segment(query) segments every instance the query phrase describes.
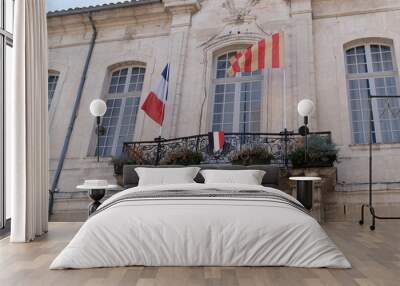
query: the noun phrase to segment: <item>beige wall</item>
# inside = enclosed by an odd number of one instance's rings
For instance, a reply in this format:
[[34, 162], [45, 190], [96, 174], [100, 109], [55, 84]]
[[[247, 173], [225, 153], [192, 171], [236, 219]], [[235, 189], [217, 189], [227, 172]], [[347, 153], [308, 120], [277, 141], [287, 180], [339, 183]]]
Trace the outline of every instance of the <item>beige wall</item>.
[[[112, 171], [105, 158], [99, 166], [92, 157], [88, 157], [94, 128], [94, 119], [89, 113], [89, 105], [92, 100], [103, 96], [111, 67], [123, 62], [139, 62], [147, 65], [142, 100], [157, 80], [167, 60], [171, 63], [170, 95], [163, 136], [167, 138], [197, 134], [200, 122], [200, 107], [206, 94], [206, 101], [201, 132], [208, 132], [210, 125], [212, 94], [211, 80], [215, 55], [225, 51], [233, 46], [252, 44], [269, 33], [283, 31], [285, 35], [285, 54], [287, 81], [287, 98], [288, 130], [296, 130], [301, 122], [296, 110], [298, 101], [304, 98], [310, 98], [317, 103], [317, 109], [311, 120], [311, 128], [316, 131], [332, 131], [334, 140], [341, 148], [338, 173], [339, 189], [343, 191], [364, 189], [367, 178], [367, 151], [365, 147], [351, 145], [350, 117], [347, 97], [343, 45], [348, 42], [365, 37], [381, 37], [393, 40], [397, 59], [400, 59], [399, 33], [400, 3], [396, 0], [261, 0], [254, 6], [248, 6], [241, 21], [235, 21], [235, 12], [227, 9], [225, 0], [164, 0], [163, 3], [92, 13], [99, 33], [94, 50], [77, 119], [59, 186], [61, 191], [68, 192], [73, 191], [76, 184], [86, 178], [106, 177], [112, 181]], [[54, 171], [61, 150], [80, 79], [91, 35], [91, 28], [86, 14], [48, 17], [49, 37], [49, 69], [60, 71], [60, 77], [50, 112], [51, 166]], [[282, 70], [267, 71], [263, 105], [262, 131], [277, 132], [282, 130], [283, 105], [282, 94]], [[383, 182], [396, 181], [400, 160], [395, 160], [400, 154], [399, 146], [376, 146], [377, 166], [376, 179]], [[159, 128], [139, 111], [134, 140], [148, 140], [158, 136]], [[237, 8], [246, 7], [248, 0], [233, 0]]]
[[[313, 1], [313, 24], [315, 55], [316, 79], [316, 88], [319, 102], [318, 107], [318, 120], [320, 129], [332, 131], [334, 140], [339, 145], [341, 150], [338, 168], [338, 180], [344, 184], [343, 189], [350, 190], [367, 187], [358, 184], [368, 181], [368, 146], [358, 146], [352, 145], [351, 123], [346, 83], [344, 48], [345, 44], [356, 40], [368, 38], [383, 38], [392, 41], [397, 61], [397, 70], [400, 63], [400, 31], [399, 27], [400, 13], [400, 2], [391, 0], [369, 1], [346, 1], [342, 0], [328, 1]], [[400, 167], [400, 152], [398, 144], [393, 145], [387, 144], [380, 144], [374, 147], [374, 180], [378, 182], [398, 182], [398, 171]]]

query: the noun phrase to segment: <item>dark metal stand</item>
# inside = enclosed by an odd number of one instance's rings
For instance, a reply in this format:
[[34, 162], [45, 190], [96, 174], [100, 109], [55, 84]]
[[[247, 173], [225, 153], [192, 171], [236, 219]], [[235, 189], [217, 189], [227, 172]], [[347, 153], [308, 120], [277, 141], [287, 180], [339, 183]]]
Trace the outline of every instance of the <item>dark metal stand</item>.
[[100, 200], [105, 196], [105, 189], [92, 189], [88, 191], [89, 198], [90, 197], [93, 201], [89, 206], [89, 216], [97, 210], [97, 209], [101, 204]]
[[100, 152], [99, 147], [100, 131], [99, 133], [100, 129], [100, 118], [98, 115], [96, 118], [97, 127], [96, 131], [97, 135], [97, 162], [99, 162], [99, 155], [100, 157], [99, 150]]
[[304, 136], [304, 140], [305, 150], [304, 154], [305, 158], [304, 159], [306, 163], [308, 159], [308, 134], [310, 134], [309, 128], [308, 127], [308, 123], [309, 121], [308, 116], [305, 116], [304, 119], [304, 125], [300, 127], [298, 131], [301, 136]]
[[96, 119], [97, 126], [96, 130], [97, 140], [97, 146], [96, 150], [97, 156], [97, 162], [99, 162], [100, 154], [100, 149], [99, 144], [100, 136], [103, 136], [105, 133], [105, 128], [102, 126], [100, 124], [101, 119], [100, 116], [97, 116]]
[[375, 210], [373, 206], [372, 195], [372, 186], [373, 180], [372, 176], [373, 168], [373, 162], [372, 151], [373, 139], [372, 128], [373, 130], [372, 101], [373, 98], [379, 99], [396, 98], [400, 98], [400, 96], [375, 96], [369, 95], [368, 98], [370, 111], [370, 115], [369, 122], [370, 120], [369, 129], [369, 200], [368, 204], [363, 204], [361, 208], [361, 218], [359, 222], [360, 226], [364, 224], [364, 208], [368, 208], [372, 217], [372, 223], [370, 226], [370, 230], [375, 230], [375, 223], [376, 219], [387, 220], [391, 220], [400, 219], [400, 217], [388, 217], [380, 216], [376, 215]]
[[303, 204], [306, 209], [310, 210], [312, 209], [313, 197], [313, 181], [307, 180], [301, 181], [303, 180], [299, 180], [298, 182], [297, 180], [297, 200], [301, 203]]

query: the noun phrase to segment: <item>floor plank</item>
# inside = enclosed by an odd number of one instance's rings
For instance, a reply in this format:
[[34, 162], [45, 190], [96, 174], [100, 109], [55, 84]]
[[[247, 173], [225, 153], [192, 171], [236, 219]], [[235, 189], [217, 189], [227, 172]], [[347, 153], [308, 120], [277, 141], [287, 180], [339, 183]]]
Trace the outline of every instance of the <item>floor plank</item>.
[[342, 222], [328, 223], [323, 226], [331, 238], [345, 254], [354, 267], [348, 270], [336, 269], [314, 269], [275, 267], [134, 267], [99, 269], [49, 271], [48, 267], [51, 262], [80, 228], [81, 223], [50, 223], [49, 233], [30, 244], [10, 244], [7, 238], [0, 240], [0, 285], [7, 286], [30, 285], [28, 286], [43, 285], [82, 285], [86, 286], [97, 285], [170, 286], [253, 286], [282, 285], [317, 286], [322, 285], [371, 286], [397, 286], [400, 269], [400, 222], [396, 221], [379, 222], [376, 232], [369, 231], [368, 226], [362, 226], [349, 222]]

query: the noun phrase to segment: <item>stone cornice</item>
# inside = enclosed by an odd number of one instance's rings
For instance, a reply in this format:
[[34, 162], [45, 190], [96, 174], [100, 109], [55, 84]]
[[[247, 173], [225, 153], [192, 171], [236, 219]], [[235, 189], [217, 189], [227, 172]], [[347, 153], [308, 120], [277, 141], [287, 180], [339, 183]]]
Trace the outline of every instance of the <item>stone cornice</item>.
[[138, 0], [134, 1], [127, 1], [115, 3], [109, 3], [92, 6], [83, 7], [79, 7], [66, 9], [53, 11], [49, 11], [47, 14], [47, 18], [62, 16], [79, 14], [90, 13], [109, 10], [118, 9], [135, 6], [147, 5], [150, 4], [159, 3], [163, 0]]
[[177, 13], [191, 13], [191, 14], [195, 13], [201, 9], [200, 1], [198, 0], [163, 0], [164, 5], [167, 10], [174, 14]]
[[[165, 0], [163, 1], [150, 1], [147, 5], [131, 6], [109, 9], [104, 9], [96, 11], [91, 11], [92, 16], [97, 27], [116, 26], [132, 23], [136, 24], [162, 21], [169, 17], [172, 15], [190, 15], [200, 10], [200, 0]], [[85, 13], [80, 13], [53, 15], [48, 18], [48, 28], [49, 34], [70, 31], [88, 31], [92, 29], [88, 19], [89, 12]], [[175, 20], [174, 25], [177, 26], [187, 26], [190, 22], [190, 18], [185, 20], [181, 19], [179, 21]]]
[[317, 20], [318, 19], [325, 19], [330, 18], [345, 17], [359, 15], [367, 14], [380, 13], [385, 13], [389, 12], [400, 11], [400, 7], [390, 7], [386, 8], [375, 9], [365, 10], [357, 10], [346, 12], [342, 12], [326, 14], [320, 13], [321, 14], [313, 13], [313, 19]]
[[[171, 16], [166, 13], [164, 5], [160, 2], [157, 4], [127, 7], [119, 9], [107, 10], [92, 12], [92, 17], [97, 27], [125, 25], [129, 23], [135, 23], [133, 24], [164, 21]], [[57, 33], [61, 31], [66, 31], [91, 30], [91, 26], [88, 17], [88, 13], [80, 13], [76, 14], [48, 17], [47, 23], [49, 34], [53, 33]]]

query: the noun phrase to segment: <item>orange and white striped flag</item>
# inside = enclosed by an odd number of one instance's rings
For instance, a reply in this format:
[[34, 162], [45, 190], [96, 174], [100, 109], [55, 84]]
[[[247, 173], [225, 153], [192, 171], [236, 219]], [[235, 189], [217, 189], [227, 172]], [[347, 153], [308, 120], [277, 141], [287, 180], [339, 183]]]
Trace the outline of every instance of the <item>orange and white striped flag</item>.
[[234, 76], [238, 72], [251, 72], [266, 68], [281, 68], [283, 65], [283, 49], [284, 45], [283, 40], [283, 33], [275, 33], [269, 38], [260, 40], [258, 43], [252, 46], [241, 52], [238, 52], [234, 58], [230, 59], [231, 66], [227, 71], [229, 76]]

